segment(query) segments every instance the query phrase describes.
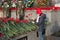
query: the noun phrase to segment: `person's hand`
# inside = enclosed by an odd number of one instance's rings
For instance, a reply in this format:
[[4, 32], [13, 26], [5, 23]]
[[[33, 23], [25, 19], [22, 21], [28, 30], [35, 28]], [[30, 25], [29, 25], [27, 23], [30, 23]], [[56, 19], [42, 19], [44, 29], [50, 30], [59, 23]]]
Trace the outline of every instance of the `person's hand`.
[[32, 21], [35, 21], [37, 19], [32, 19]]
[[33, 20], [32, 23], [35, 23]]

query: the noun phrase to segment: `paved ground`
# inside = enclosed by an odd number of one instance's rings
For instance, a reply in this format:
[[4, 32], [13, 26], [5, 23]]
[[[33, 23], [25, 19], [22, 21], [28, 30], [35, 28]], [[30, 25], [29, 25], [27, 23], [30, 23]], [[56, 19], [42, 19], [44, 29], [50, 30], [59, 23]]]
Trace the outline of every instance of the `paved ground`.
[[[49, 37], [45, 37], [45, 40], [60, 40], [60, 37], [48, 36]], [[39, 40], [38, 37], [37, 40]]]
[[60, 40], [60, 37], [49, 36], [48, 38], [47, 36], [47, 40]]

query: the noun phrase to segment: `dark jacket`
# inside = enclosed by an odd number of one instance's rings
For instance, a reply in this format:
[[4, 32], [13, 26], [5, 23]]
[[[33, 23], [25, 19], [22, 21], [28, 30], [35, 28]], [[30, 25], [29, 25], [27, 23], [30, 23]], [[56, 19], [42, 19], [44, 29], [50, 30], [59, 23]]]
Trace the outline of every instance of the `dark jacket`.
[[38, 25], [39, 29], [37, 30], [42, 31], [44, 28], [45, 30], [45, 24], [46, 14], [41, 14], [41, 17], [39, 18], [38, 23], [35, 23]]

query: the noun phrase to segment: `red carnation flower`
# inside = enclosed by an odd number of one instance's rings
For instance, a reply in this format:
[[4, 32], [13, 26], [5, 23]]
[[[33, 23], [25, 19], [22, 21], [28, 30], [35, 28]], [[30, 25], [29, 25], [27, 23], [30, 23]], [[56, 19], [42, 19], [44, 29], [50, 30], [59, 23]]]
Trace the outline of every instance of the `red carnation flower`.
[[0, 33], [0, 37], [4, 36], [2, 35], [4, 34]]
[[19, 20], [17, 17], [15, 21], [16, 22], [17, 22], [18, 24]]

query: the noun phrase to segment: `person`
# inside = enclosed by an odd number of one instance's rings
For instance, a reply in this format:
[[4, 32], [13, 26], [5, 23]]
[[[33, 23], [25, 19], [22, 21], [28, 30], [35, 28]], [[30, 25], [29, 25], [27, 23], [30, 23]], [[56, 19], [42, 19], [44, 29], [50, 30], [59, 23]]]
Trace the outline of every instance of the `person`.
[[[35, 19], [35, 23], [38, 27], [38, 30], [37, 30], [39, 38], [39, 40], [44, 40], [44, 36], [43, 35], [45, 32], [45, 24], [46, 14], [42, 13], [38, 14], [36, 15], [38, 15], [36, 21]], [[34, 23], [34, 22], [33, 21], [33, 23]]]
[[38, 16], [36, 22], [36, 23], [39, 28], [38, 27], [38, 32], [39, 40], [44, 40], [43, 34], [45, 31], [45, 24], [46, 14], [42, 13], [38, 14]]

